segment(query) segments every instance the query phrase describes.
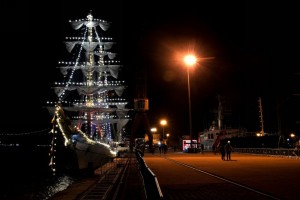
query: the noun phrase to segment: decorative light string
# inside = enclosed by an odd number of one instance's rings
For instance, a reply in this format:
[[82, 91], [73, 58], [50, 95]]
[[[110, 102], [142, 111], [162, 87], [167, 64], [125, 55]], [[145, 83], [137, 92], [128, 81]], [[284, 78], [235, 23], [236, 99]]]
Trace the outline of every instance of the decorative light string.
[[64, 89], [62, 93], [59, 98], [59, 101], [62, 101], [65, 97], [65, 92], [70, 84], [71, 84], [71, 81], [73, 77], [74, 73], [76, 69], [76, 66], [78, 66], [78, 64], [80, 57], [83, 47], [84, 41], [86, 37], [86, 34], [88, 29], [86, 27], [84, 34], [83, 40], [82, 40], [79, 52], [76, 59], [75, 66], [72, 70], [71, 73], [70, 77], [69, 75], [69, 80], [68, 80]]

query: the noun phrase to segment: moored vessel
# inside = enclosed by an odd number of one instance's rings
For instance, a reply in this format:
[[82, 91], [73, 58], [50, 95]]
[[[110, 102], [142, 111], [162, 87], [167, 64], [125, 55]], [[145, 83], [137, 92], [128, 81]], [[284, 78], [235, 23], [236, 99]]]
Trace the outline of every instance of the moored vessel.
[[119, 80], [119, 70], [123, 67], [117, 59], [117, 54], [112, 52], [116, 43], [114, 42], [113, 38], [105, 36], [105, 33], [108, 29], [111, 23], [104, 20], [95, 19], [91, 12], [84, 19], [69, 21], [73, 29], [78, 30], [77, 37], [67, 37], [65, 43], [67, 50], [72, 56], [71, 61], [59, 61], [59, 68], [63, 76], [63, 82], [56, 82], [53, 88], [58, 98], [56, 101], [49, 101], [47, 107], [49, 111], [53, 116], [52, 122], [53, 127], [50, 132], [53, 136], [50, 153], [51, 160], [50, 165], [54, 173], [57, 169], [57, 166], [68, 169], [83, 171], [87, 170], [92, 171], [117, 156], [117, 145], [123, 138], [124, 128], [130, 119], [129, 112], [131, 109], [125, 107], [128, 103], [123, 95], [126, 85], [124, 80]]

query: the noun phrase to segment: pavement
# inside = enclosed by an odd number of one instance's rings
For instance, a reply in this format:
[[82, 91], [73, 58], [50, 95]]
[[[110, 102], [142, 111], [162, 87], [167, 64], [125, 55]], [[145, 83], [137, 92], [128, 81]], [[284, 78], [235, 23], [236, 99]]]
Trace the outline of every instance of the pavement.
[[[145, 153], [143, 158], [148, 166], [156, 176], [164, 197], [164, 199], [176, 200], [187, 199], [191, 200], [212, 199], [232, 200], [236, 199], [251, 200], [277, 199], [290, 200], [299, 199], [300, 159], [293, 159], [286, 157], [273, 157], [269, 156], [240, 154], [233, 152], [231, 161], [222, 161], [220, 155], [208, 152], [201, 153], [168, 152], [165, 154], [153, 153]], [[128, 171], [126, 180], [117, 199], [145, 199], [143, 196], [143, 184], [139, 176], [138, 165], [133, 161]], [[78, 198], [98, 181], [100, 176], [100, 170], [103, 174], [103, 169], [98, 169], [93, 177], [88, 178], [73, 184], [63, 191], [53, 196], [50, 200], [74, 200]], [[178, 162], [187, 164], [194, 169], [181, 165]]]
[[[165, 154], [154, 153], [156, 154], [145, 153], [144, 159], [148, 166], [156, 176], [165, 199], [187, 199], [191, 200], [196, 199], [231, 199], [241, 199], [245, 200], [250, 199], [283, 199], [290, 200], [299, 199], [300, 159], [293, 159], [286, 157], [276, 157], [240, 154], [233, 152], [230, 161], [222, 161], [221, 155], [208, 152], [200, 153], [169, 152]], [[175, 162], [185, 163], [195, 169], [192, 169]]]

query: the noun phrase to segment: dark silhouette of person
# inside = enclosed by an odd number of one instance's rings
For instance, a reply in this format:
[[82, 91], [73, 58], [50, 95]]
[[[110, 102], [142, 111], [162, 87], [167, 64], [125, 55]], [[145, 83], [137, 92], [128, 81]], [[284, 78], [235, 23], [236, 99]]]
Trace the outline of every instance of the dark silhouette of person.
[[219, 148], [219, 150], [221, 155], [221, 159], [224, 160], [225, 160], [225, 148], [222, 143], [221, 145], [220, 143]]
[[152, 145], [151, 150], [152, 154], [156, 153], [155, 152], [155, 147], [156, 146]]
[[204, 153], [204, 146], [205, 145], [201, 144], [201, 153]]
[[168, 147], [167, 146], [165, 143], [163, 146], [163, 151], [165, 155], [167, 152]]
[[230, 142], [229, 140], [225, 146], [226, 156], [227, 160], [231, 160], [231, 159], [232, 145], [231, 147]]
[[159, 145], [159, 151], [161, 155], [162, 152], [162, 144]]

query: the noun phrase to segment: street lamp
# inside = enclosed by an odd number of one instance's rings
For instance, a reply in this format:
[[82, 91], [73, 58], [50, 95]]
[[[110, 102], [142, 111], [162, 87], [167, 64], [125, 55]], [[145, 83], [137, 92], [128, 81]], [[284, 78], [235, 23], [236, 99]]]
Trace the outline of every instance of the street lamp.
[[169, 140], [168, 142], [168, 139], [170, 135], [169, 133], [166, 134], [167, 138], [166, 142], [168, 145]]
[[197, 61], [196, 57], [194, 55], [190, 54], [184, 57], [184, 62], [187, 67], [187, 75], [188, 89], [189, 111], [189, 126], [190, 142], [190, 148], [192, 148], [192, 123], [191, 106], [190, 89], [190, 82], [189, 73], [189, 69], [195, 65]]
[[163, 130], [163, 133], [162, 138], [164, 142], [164, 127], [167, 123], [168, 122], [164, 119], [163, 118], [160, 122], [161, 125]]
[[293, 133], [290, 134], [292, 144], [294, 149], [295, 146], [295, 134]]
[[159, 141], [159, 136], [157, 139], [156, 131], [157, 133], [157, 129], [158, 128], [154, 127], [149, 130], [152, 132], [153, 138], [153, 144], [160, 142]]

